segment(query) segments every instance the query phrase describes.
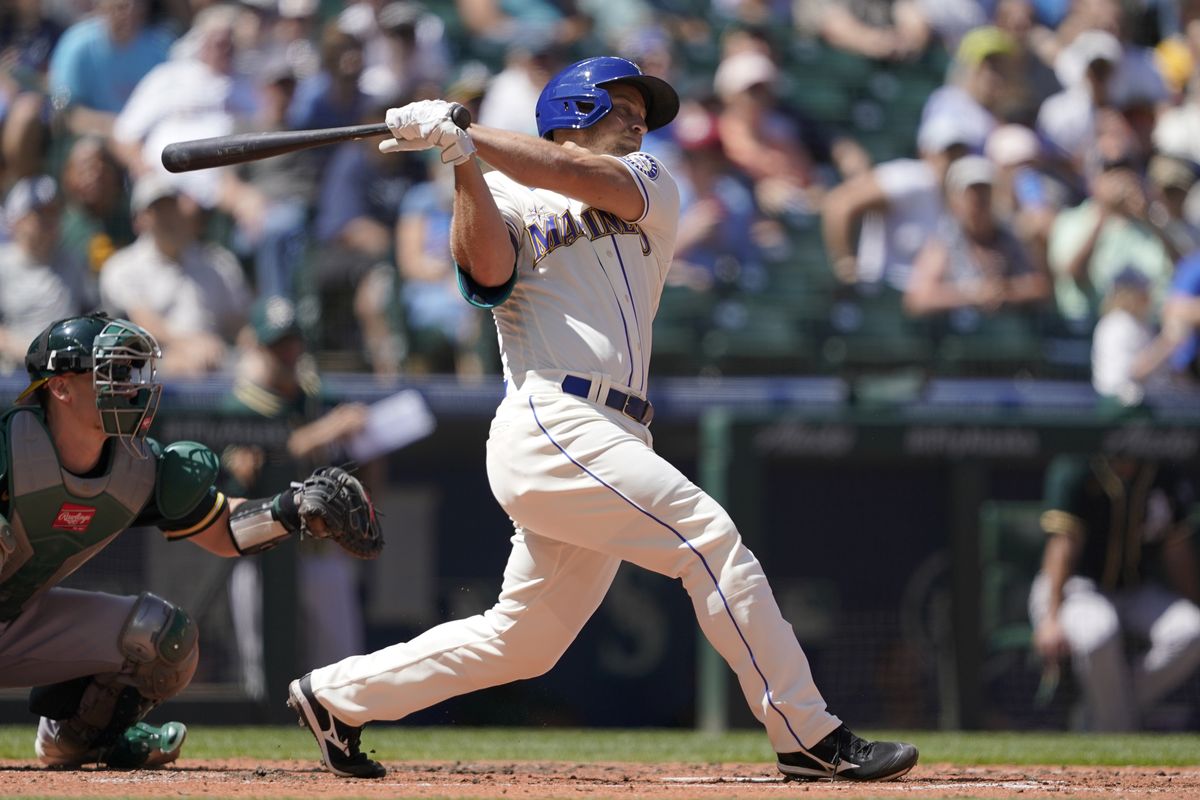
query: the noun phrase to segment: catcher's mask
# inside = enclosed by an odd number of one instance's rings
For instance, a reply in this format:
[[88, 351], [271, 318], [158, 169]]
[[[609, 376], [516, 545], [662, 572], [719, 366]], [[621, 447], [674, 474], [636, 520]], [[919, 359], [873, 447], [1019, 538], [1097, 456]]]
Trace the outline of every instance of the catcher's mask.
[[32, 381], [16, 402], [21, 402], [57, 374], [91, 372], [103, 431], [109, 436], [119, 438], [129, 451], [139, 459], [148, 456], [144, 443], [159, 404], [162, 388], [156, 379], [156, 360], [162, 356], [157, 343], [149, 332], [126, 320], [112, 319], [101, 313], [57, 321], [44, 330], [31, 344], [26, 356], [26, 368]]

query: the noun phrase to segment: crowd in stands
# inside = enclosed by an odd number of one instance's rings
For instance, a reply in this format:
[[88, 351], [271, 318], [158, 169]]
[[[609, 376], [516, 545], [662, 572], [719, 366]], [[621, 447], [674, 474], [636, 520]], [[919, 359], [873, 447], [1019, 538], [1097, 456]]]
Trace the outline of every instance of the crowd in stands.
[[481, 124], [534, 133], [533, 106], [546, 78], [573, 59], [604, 52], [626, 56], [680, 88], [683, 104], [677, 120], [644, 142], [678, 177], [682, 198], [678, 250], [655, 330], [659, 373], [807, 373], [909, 365], [938, 373], [1092, 377], [1099, 393], [1138, 403], [1146, 392], [1189, 391], [1200, 377], [1200, 4], [1193, 0], [525, 0], [238, 0], [10, 0], [0, 10], [0, 369], [19, 369], [27, 341], [49, 320], [99, 306], [139, 322], [161, 338], [168, 375], [232, 370], [255, 298], [285, 297], [294, 303], [309, 341], [328, 367], [387, 375], [418, 372], [482, 373], [497, 370], [488, 318], [459, 299], [447, 246], [452, 176], [420, 154], [381, 155], [371, 140], [321, 148], [233, 167], [171, 175], [159, 163], [166, 143], [238, 132], [328, 127], [381, 121], [387, 107], [439, 96], [467, 104]]

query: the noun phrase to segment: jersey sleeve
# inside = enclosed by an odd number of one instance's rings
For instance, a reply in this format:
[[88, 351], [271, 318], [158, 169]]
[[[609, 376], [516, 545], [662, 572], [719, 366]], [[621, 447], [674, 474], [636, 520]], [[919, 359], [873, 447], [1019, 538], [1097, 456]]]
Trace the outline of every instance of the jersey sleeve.
[[640, 225], [650, 233], [668, 237], [673, 241], [679, 218], [680, 198], [678, 187], [673, 177], [661, 162], [650, 154], [640, 151], [618, 158], [631, 175], [644, 199], [645, 205], [642, 215], [639, 219], [629, 221]]
[[1085, 459], [1074, 457], [1061, 457], [1051, 462], [1047, 469], [1044, 486], [1044, 507], [1040, 522], [1043, 530], [1048, 536], [1061, 535], [1081, 537], [1086, 533], [1084, 520], [1082, 516], [1084, 500], [1083, 493], [1088, 467]]
[[206, 447], [194, 442], [176, 442], [162, 449], [154, 442], [152, 449], [158, 459], [154, 496], [136, 520], [135, 525], [159, 527], [170, 540], [185, 539], [202, 531], [218, 518], [228, 504], [227, 497], [214, 485], [219, 467], [217, 457]]

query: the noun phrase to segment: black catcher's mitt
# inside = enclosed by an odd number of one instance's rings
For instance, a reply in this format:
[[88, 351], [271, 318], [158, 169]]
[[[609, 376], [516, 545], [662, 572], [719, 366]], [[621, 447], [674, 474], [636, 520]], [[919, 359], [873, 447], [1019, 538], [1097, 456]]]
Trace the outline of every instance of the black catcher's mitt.
[[342, 468], [329, 466], [316, 469], [301, 485], [299, 505], [302, 532], [315, 537], [331, 539], [352, 555], [364, 559], [373, 559], [379, 555], [384, 543], [374, 508], [369, 496], [359, 480]]

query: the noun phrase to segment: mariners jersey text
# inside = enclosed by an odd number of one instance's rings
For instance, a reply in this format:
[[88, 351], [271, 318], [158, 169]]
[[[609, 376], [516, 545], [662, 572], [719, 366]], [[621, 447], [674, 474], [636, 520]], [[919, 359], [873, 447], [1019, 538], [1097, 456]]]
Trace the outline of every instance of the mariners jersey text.
[[577, 220], [569, 208], [560, 214], [544, 214], [538, 220], [528, 223], [526, 228], [532, 248], [532, 259], [534, 266], [557, 248], [572, 245], [582, 237], [590, 241], [618, 235], [638, 235], [642, 253], [646, 257], [651, 253], [650, 241], [640, 225], [623, 220], [615, 214], [592, 207], [583, 210]]

